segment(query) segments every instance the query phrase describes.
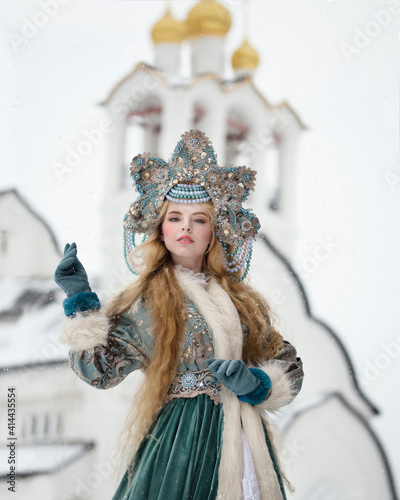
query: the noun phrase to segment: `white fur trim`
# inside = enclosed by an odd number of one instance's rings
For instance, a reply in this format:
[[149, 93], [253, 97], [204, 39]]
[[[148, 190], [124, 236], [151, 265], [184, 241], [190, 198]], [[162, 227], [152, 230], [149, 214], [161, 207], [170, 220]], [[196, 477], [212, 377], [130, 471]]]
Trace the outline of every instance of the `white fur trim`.
[[105, 313], [100, 310], [88, 313], [77, 313], [75, 317], [67, 317], [60, 339], [64, 343], [70, 346], [72, 350], [78, 351], [91, 350], [98, 345], [107, 345], [107, 338], [109, 327], [109, 320]]
[[240, 402], [240, 406], [243, 428], [247, 438], [251, 451], [259, 488], [261, 499], [276, 500], [282, 500], [282, 495], [277, 477], [269, 451], [265, 443], [265, 439], [261, 439], [260, 436], [264, 437], [264, 431], [259, 412], [249, 404]]
[[[224, 413], [224, 419], [223, 440], [219, 472], [219, 482], [217, 496], [217, 500], [243, 500], [243, 443], [241, 435], [242, 424], [248, 440], [260, 490], [260, 500], [283, 500], [278, 481], [268, 449], [265, 442], [260, 413], [259, 409], [246, 403], [241, 403], [235, 394], [222, 386], [221, 397]], [[241, 359], [243, 336], [239, 315], [229, 296], [213, 277], [206, 288], [188, 273], [183, 273], [176, 269], [175, 275], [182, 291], [196, 306], [206, 322], [213, 337], [215, 357], [223, 359]]]
[[222, 446], [218, 477], [218, 485], [217, 500], [242, 500], [243, 496], [243, 470], [244, 464], [243, 447], [243, 443], [241, 435], [241, 426], [240, 403], [239, 399], [230, 391], [224, 386], [221, 391], [221, 396], [224, 412], [224, 421]]
[[271, 360], [258, 367], [261, 369], [271, 378], [271, 388], [270, 393], [266, 399], [263, 402], [255, 406], [261, 410], [275, 411], [288, 404], [294, 399], [295, 395], [293, 392], [290, 377], [285, 373], [283, 368], [278, 361]]
[[[208, 290], [212, 301], [217, 307], [219, 315], [218, 319], [220, 327], [217, 331], [218, 343], [216, 347], [216, 357], [227, 359], [241, 359], [242, 355], [243, 335], [239, 315], [227, 292], [216, 282], [213, 278], [210, 282]], [[222, 337], [221, 332], [226, 333], [221, 344]], [[207, 318], [207, 313], [205, 317]]]
[[[194, 303], [205, 320], [213, 337], [215, 357], [223, 359], [241, 359], [242, 345], [242, 332], [238, 313], [229, 296], [213, 278], [209, 281], [208, 290], [192, 276], [177, 269], [175, 274], [182, 291]], [[217, 496], [218, 500], [241, 500], [243, 496], [243, 485], [242, 481], [243, 469], [243, 445], [241, 435], [240, 403], [237, 397], [226, 388], [222, 386], [221, 393], [221, 398], [224, 410], [224, 423], [221, 455], [219, 473], [219, 482]]]
[[205, 320], [214, 337], [215, 357], [223, 359], [241, 359], [242, 349], [242, 332], [238, 313], [229, 296], [217, 282], [211, 277], [207, 290], [194, 276], [183, 272], [178, 269], [174, 272], [183, 293], [194, 303]]

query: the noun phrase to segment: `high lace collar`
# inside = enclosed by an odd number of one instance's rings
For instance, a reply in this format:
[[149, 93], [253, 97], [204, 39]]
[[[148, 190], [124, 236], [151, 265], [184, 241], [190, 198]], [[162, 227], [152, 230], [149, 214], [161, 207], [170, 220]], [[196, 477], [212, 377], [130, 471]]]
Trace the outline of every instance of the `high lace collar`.
[[175, 265], [175, 268], [179, 270], [179, 271], [189, 275], [196, 279], [198, 282], [205, 286], [211, 277], [210, 275], [207, 275], [201, 272], [200, 273], [196, 273], [192, 270], [184, 267], [180, 265]]

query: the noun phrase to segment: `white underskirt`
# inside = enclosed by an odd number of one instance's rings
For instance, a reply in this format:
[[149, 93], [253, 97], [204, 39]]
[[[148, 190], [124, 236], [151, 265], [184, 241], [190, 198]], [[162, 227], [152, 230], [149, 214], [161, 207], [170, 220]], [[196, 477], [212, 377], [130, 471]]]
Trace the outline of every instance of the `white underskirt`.
[[244, 459], [243, 480], [243, 500], [260, 500], [259, 488], [257, 481], [256, 474], [252, 458], [248, 442], [244, 432], [243, 427], [241, 430], [242, 434], [243, 450]]

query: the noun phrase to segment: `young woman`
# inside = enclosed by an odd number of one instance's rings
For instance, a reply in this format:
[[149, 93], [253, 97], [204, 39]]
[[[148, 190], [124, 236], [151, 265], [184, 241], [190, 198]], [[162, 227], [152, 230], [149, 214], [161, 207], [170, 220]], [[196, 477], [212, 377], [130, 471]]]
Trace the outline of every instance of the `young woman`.
[[[115, 386], [134, 370], [141, 369], [145, 376], [139, 393], [133, 402], [126, 429], [125, 451], [127, 470], [112, 500], [144, 500], [281, 499], [286, 497], [278, 460], [272, 442], [268, 414], [291, 402], [300, 390], [303, 378], [302, 363], [295, 350], [274, 328], [270, 308], [265, 300], [244, 281], [251, 260], [251, 243], [259, 228], [259, 221], [252, 212], [243, 208], [242, 203], [254, 185], [255, 173], [246, 167], [219, 168], [210, 142], [201, 131], [191, 131], [182, 135], [169, 162], [146, 154], [133, 158], [131, 172], [140, 196], [130, 207], [124, 222], [125, 254], [129, 268], [140, 276], [103, 308], [90, 288], [85, 271], [77, 257], [75, 244], [66, 245], [64, 256], [55, 273], [55, 280], [68, 295], [63, 307], [68, 318], [63, 338], [71, 347], [72, 368], [81, 379], [94, 387], [106, 389]], [[145, 242], [135, 248], [135, 236], [138, 232], [147, 236]]]

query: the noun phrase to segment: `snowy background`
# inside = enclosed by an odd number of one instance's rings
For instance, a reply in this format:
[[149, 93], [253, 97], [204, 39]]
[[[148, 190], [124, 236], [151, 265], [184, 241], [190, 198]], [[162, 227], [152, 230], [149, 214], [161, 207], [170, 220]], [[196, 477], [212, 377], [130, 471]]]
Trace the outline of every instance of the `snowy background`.
[[[397, 427], [399, 411], [400, 315], [399, 303], [400, 251], [399, 86], [400, 0], [354, 0], [291, 0], [275, 2], [271, 0], [250, 0], [250, 40], [262, 58], [254, 78], [256, 85], [272, 104], [286, 99], [308, 128], [300, 138], [296, 167], [298, 182], [297, 198], [298, 238], [294, 266], [302, 279], [310, 300], [312, 315], [322, 319], [336, 331], [350, 352], [361, 386], [382, 413], [371, 421], [388, 454], [399, 486], [400, 456]], [[102, 274], [98, 249], [101, 236], [99, 214], [104, 190], [105, 170], [116, 166], [106, 164], [107, 133], [97, 137], [92, 149], [85, 156], [76, 154], [80, 143], [87, 139], [93, 129], [99, 129], [106, 115], [99, 104], [118, 81], [131, 71], [138, 61], [153, 62], [153, 47], [150, 37], [151, 26], [164, 14], [165, 1], [2, 0], [0, 7], [0, 62], [2, 70], [0, 101], [0, 145], [1, 149], [0, 190], [16, 188], [33, 209], [50, 224], [61, 247], [68, 241], [78, 241], [80, 256], [91, 278]], [[237, 0], [220, 1], [231, 10], [233, 24], [226, 40], [227, 63], [242, 40], [241, 2]], [[174, 16], [182, 20], [196, 1], [171, 1]], [[318, 260], [317, 253], [321, 240], [333, 242], [333, 250], [324, 261]], [[59, 164], [68, 165], [68, 171], [60, 176]], [[228, 63], [225, 77], [234, 76]]]

